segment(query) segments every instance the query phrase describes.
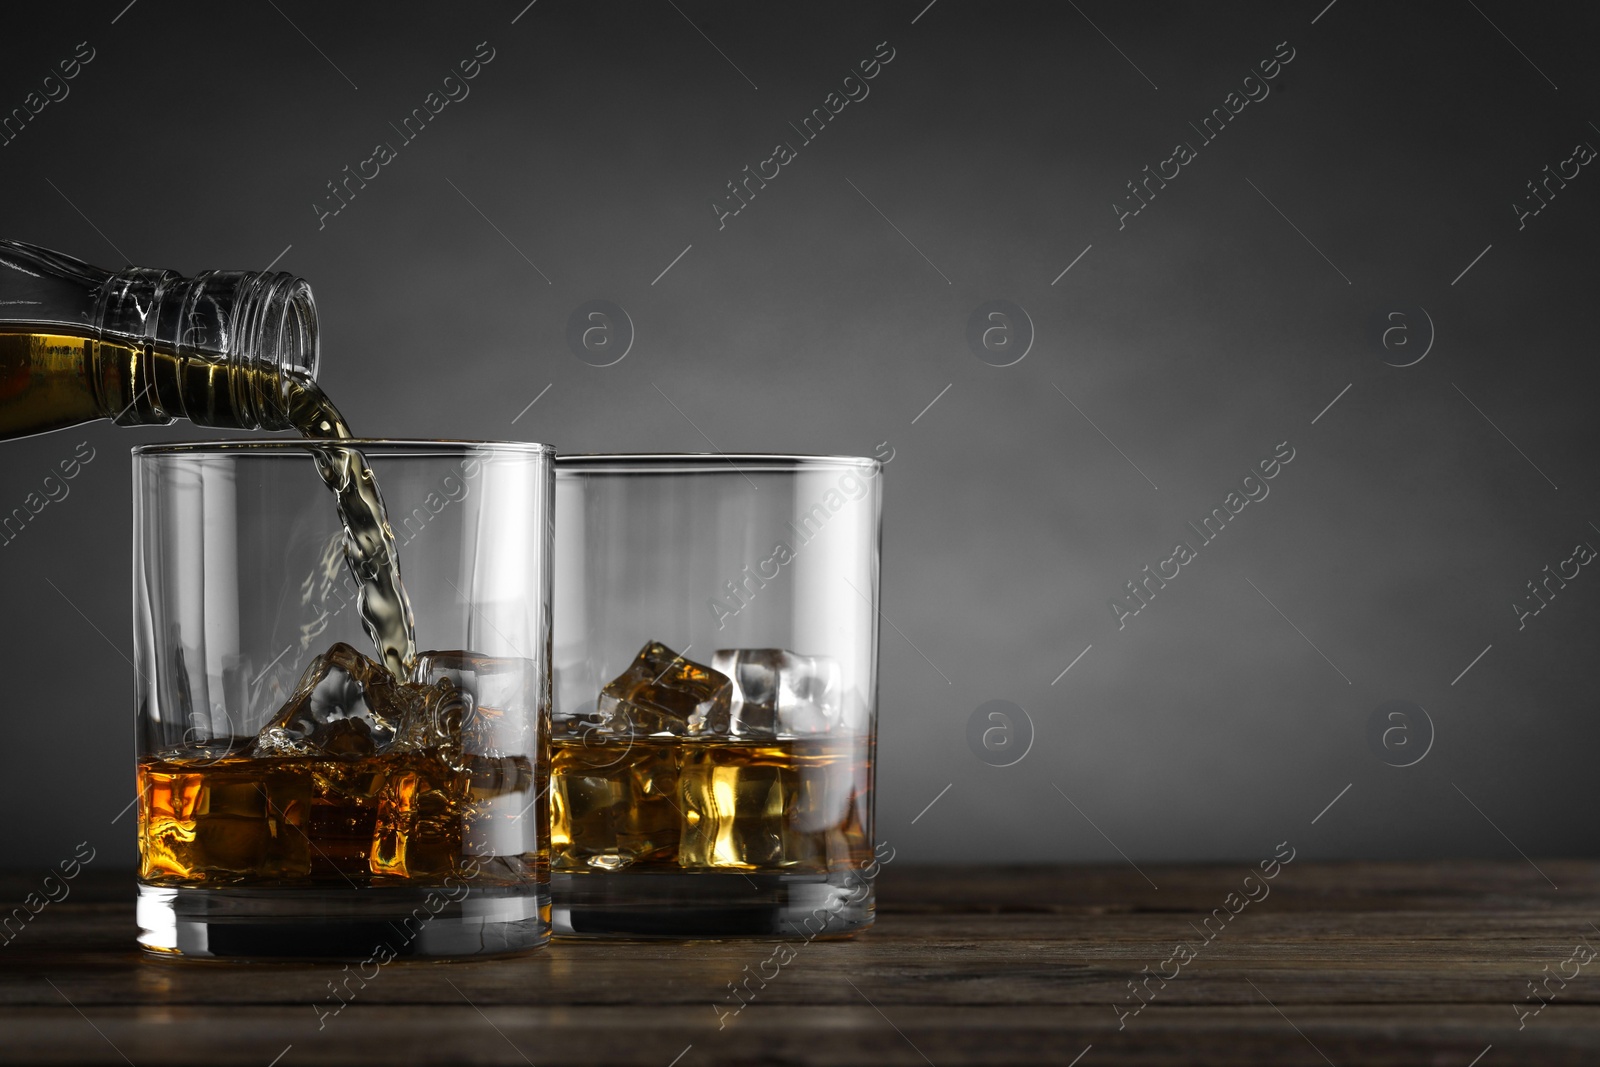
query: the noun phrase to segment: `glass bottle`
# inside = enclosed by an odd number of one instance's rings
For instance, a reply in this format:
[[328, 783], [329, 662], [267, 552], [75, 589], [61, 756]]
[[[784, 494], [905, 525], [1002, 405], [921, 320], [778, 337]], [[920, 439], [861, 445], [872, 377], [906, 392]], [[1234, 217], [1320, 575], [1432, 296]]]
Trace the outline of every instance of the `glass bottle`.
[[271, 430], [298, 428], [309, 436], [345, 437], [320, 409], [326, 406], [315, 385], [318, 357], [316, 309], [308, 283], [285, 272], [205, 271], [190, 279], [168, 270], [132, 267], [112, 272], [22, 241], [0, 240], [0, 439], [17, 438], [105, 418], [121, 425], [166, 425], [180, 418], [205, 426]]

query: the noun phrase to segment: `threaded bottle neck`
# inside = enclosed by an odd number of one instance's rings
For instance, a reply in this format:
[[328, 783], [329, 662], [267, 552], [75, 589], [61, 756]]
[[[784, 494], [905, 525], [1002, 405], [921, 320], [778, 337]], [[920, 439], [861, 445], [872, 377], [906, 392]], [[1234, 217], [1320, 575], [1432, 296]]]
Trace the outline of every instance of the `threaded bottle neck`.
[[107, 278], [99, 293], [95, 324], [103, 337], [146, 345], [153, 355], [142, 381], [131, 383], [132, 403], [118, 421], [126, 423], [164, 422], [180, 417], [201, 425], [274, 430], [291, 428], [288, 407], [295, 381], [314, 380], [318, 367], [317, 317], [310, 287], [304, 280], [283, 272], [208, 271], [189, 279], [170, 271], [130, 267]]

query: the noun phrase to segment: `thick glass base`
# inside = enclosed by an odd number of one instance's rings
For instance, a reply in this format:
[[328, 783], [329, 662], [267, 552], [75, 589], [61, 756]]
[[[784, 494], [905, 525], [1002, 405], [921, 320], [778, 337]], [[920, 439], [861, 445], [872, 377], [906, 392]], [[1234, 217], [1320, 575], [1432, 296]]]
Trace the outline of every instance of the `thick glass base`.
[[169, 888], [140, 884], [137, 901], [138, 941], [145, 950], [161, 955], [192, 958], [372, 961], [380, 963], [396, 958], [460, 959], [522, 952], [546, 944], [550, 935], [550, 897], [547, 885], [476, 887], [467, 892], [416, 887], [302, 889], [298, 888]]
[[552, 873], [553, 929], [556, 936], [642, 939], [845, 938], [872, 925], [875, 913], [875, 890], [858, 873], [812, 874], [666, 873], [638, 872]]

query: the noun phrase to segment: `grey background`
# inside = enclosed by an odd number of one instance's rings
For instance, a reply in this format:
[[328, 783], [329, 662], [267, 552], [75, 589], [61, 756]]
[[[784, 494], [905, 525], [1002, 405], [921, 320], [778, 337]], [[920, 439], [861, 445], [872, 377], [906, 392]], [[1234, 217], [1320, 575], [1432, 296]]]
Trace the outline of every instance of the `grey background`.
[[[1521, 231], [1510, 204], [1580, 140], [1596, 144], [1595, 11], [1574, 5], [1307, 3], [1238, 5], [982, 4], [949, 0], [789, 7], [711, 2], [328, 8], [295, 0], [235, 6], [117, 1], [9, 14], [0, 108], [11, 109], [85, 39], [97, 56], [0, 156], [4, 232], [111, 266], [281, 268], [312, 281], [324, 325], [324, 383], [363, 435], [539, 439], [569, 451], [707, 449], [835, 453], [894, 452], [886, 472], [878, 833], [912, 861], [1258, 859], [1286, 838], [1311, 857], [1593, 855], [1599, 578], [1588, 568], [1520, 633], [1511, 603], [1583, 538], [1599, 544], [1591, 363], [1599, 178], [1587, 168]], [[118, 862], [132, 862], [132, 783], [129, 645], [129, 446], [215, 435], [187, 427], [123, 430], [101, 425], [4, 445], [0, 503], [8, 512], [83, 440], [98, 453], [79, 479], [0, 553], [9, 735], [0, 784], [9, 864], [52, 865], [85, 838]], [[1119, 631], [1108, 602], [1284, 440], [1296, 459], [1148, 608]], [[709, 203], [886, 39], [896, 58], [748, 207], [719, 230]], [[470, 89], [320, 231], [312, 204], [485, 39], [496, 52]], [[597, 369], [567, 349], [567, 315], [592, 298], [625, 306], [638, 335], [625, 361]], [[967, 347], [968, 315], [997, 298], [1026, 308], [1037, 338], [1020, 364], [993, 368]], [[1369, 717], [1389, 699], [1420, 703], [1437, 732], [1426, 759], [1402, 770], [1368, 744]], [[994, 699], [1024, 707], [1035, 735], [1021, 762], [998, 768], [968, 745], [973, 709]], [[1364, 334], [1369, 318], [1408, 304], [1427, 308], [1437, 340], [1422, 363], [1391, 368]], [[1296, 57], [1210, 146], [1189, 130], [1285, 40]], [[1182, 138], [1199, 157], [1120, 231], [1111, 204]]]

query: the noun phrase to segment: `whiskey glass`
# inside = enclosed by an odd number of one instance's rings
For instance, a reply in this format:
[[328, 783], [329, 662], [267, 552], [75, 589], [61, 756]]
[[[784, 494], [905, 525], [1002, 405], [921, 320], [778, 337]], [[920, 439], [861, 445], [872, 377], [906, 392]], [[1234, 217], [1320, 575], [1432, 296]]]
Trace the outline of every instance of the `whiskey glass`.
[[[456, 958], [516, 952], [549, 939], [547, 760], [553, 450], [541, 444], [282, 440], [148, 446], [134, 449], [134, 600], [138, 784], [138, 941], [145, 950], [170, 957], [375, 959], [406, 957]], [[416, 656], [402, 679], [383, 666], [363, 625], [360, 586], [345, 566], [345, 532], [315, 460], [344, 445], [360, 450], [381, 489], [414, 622]]]
[[873, 793], [881, 494], [878, 461], [825, 455], [560, 455], [556, 464], [554, 635], [555, 686], [551, 781], [553, 922], [556, 935], [643, 938], [839, 937], [871, 925], [874, 913]]

